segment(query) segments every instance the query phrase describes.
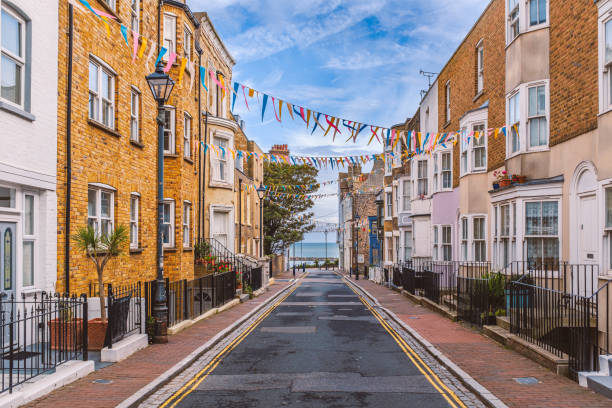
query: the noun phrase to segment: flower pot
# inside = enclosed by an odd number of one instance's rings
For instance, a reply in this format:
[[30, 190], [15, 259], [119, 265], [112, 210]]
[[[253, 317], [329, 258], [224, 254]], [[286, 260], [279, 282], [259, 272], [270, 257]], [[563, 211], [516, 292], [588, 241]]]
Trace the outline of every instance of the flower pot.
[[496, 183], [493, 183], [493, 189], [496, 190], [500, 188], [500, 186], [498, 182], [494, 182]]
[[518, 183], [520, 184], [524, 184], [526, 181], [526, 176], [518, 176]]
[[499, 181], [500, 188], [504, 188], [505, 187], [510, 186], [511, 182], [511, 179], [504, 179]]
[[81, 318], [76, 319], [64, 320], [56, 319], [49, 321], [50, 337], [51, 349], [56, 350], [60, 349], [67, 350], [74, 350], [78, 348], [82, 345], [82, 326], [83, 322]]
[[96, 318], [88, 321], [88, 350], [93, 351], [100, 351], [104, 346], [108, 324], [108, 320], [104, 320], [104, 321], [100, 318]]

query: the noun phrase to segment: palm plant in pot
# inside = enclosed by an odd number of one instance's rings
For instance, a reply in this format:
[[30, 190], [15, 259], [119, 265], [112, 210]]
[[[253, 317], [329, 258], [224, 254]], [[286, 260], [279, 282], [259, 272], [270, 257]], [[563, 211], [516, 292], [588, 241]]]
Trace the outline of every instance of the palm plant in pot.
[[123, 249], [129, 238], [128, 231], [126, 227], [122, 225], [118, 226], [111, 232], [107, 234], [98, 234], [92, 226], [88, 225], [79, 229], [73, 238], [79, 249], [86, 253], [95, 265], [98, 279], [98, 288], [100, 303], [100, 318], [93, 319], [88, 321], [88, 349], [93, 350], [99, 350], [103, 349], [108, 323], [105, 298], [104, 293], [104, 270], [109, 260], [113, 257], [119, 256], [123, 251]]

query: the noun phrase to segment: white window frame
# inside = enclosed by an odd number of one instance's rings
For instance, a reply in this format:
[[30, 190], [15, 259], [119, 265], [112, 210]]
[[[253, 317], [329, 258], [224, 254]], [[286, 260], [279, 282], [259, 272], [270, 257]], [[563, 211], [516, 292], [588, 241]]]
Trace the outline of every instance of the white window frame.
[[[452, 177], [453, 165], [452, 157], [453, 151], [451, 150], [444, 150], [439, 153], [440, 159], [440, 173], [441, 177], [440, 182], [440, 187], [439, 191], [451, 191], [453, 187], [453, 175]], [[446, 155], [448, 158], [448, 168], [444, 168], [444, 158]], [[445, 174], [448, 174], [448, 182], [449, 180], [448, 186], [444, 186]]]
[[439, 160], [439, 156], [438, 152], [436, 152], [432, 154], [433, 168], [432, 193], [435, 193], [439, 191], [439, 168], [440, 168], [438, 160]]
[[191, 159], [192, 155], [191, 149], [192, 149], [192, 117], [186, 112], [184, 112], [183, 133], [183, 154], [184, 158]]
[[[97, 235], [100, 236], [103, 221], [106, 221], [108, 226], [108, 234], [114, 230], [114, 210], [115, 190], [111, 188], [92, 184], [89, 184], [88, 189], [88, 213], [87, 217], [89, 225], [92, 225]], [[109, 216], [103, 217], [101, 212], [102, 206], [102, 194], [109, 194]], [[89, 212], [89, 192], [95, 192], [96, 198], [95, 209], [96, 213], [92, 215]]]
[[140, 31], [140, 0], [131, 0], [130, 9], [130, 20], [131, 30], [136, 32], [139, 33]]
[[130, 93], [130, 140], [137, 142], [140, 142], [140, 99], [141, 95], [140, 91], [136, 88], [132, 86]]
[[[417, 197], [422, 198], [428, 197], [429, 193], [428, 164], [428, 159], [419, 159], [416, 164], [417, 168]], [[424, 176], [422, 173], [421, 169], [424, 169]]]
[[[26, 45], [27, 44], [26, 39], [27, 32], [26, 27], [27, 22], [23, 17], [13, 10], [10, 6], [2, 4], [0, 0], [0, 25], [1, 23], [1, 14], [3, 11], [18, 21], [20, 25], [20, 50], [22, 55], [17, 55], [2, 47], [1, 38], [0, 39], [0, 63], [2, 59], [2, 58], [6, 58], [15, 63], [19, 68], [20, 76], [19, 91], [20, 89], [19, 103], [3, 98], [0, 93], [0, 100], [23, 110], [25, 106], [26, 70], [26, 58], [27, 54]], [[0, 78], [2, 78], [1, 65], [0, 65]]]
[[[561, 259], [561, 217], [562, 217], [560, 200], [545, 198], [547, 199], [538, 198], [536, 199], [531, 199], [525, 200], [523, 207], [524, 235], [524, 242], [525, 260], [529, 261], [528, 242], [529, 239], [540, 240], [542, 241], [542, 260], [544, 257], [544, 240], [549, 239], [557, 239], [557, 252], [556, 263]], [[539, 203], [541, 209], [544, 202], [545, 203], [552, 203], [553, 201], [557, 206], [557, 229], [556, 234], [536, 234], [528, 235], [527, 224], [527, 208], [529, 204]], [[540, 215], [540, 225], [542, 225], [543, 214], [541, 210]]]
[[438, 237], [439, 230], [438, 225], [433, 225], [432, 230], [433, 228], [432, 238], [433, 242], [433, 246], [432, 257], [434, 261], [438, 261], [439, 259], [438, 247], [439, 241], [439, 235]]
[[[219, 131], [213, 131], [211, 134], [211, 142], [216, 148], [218, 152], [218, 156], [214, 151], [210, 153], [210, 163], [212, 167], [211, 176], [211, 185], [215, 186], [233, 188], [234, 172], [235, 164], [230, 165], [230, 153], [228, 149], [233, 146], [233, 139], [232, 134]], [[225, 148], [225, 156], [220, 148], [218, 144], [220, 140], [224, 140], [226, 144]], [[224, 169], [224, 177], [220, 177], [220, 165], [222, 161], [225, 164]]]
[[518, 37], [521, 32], [520, 21], [521, 23], [521, 6], [522, 0], [508, 0], [507, 3], [507, 43], [510, 44], [514, 39]]
[[539, 0], [528, 0], [526, 7], [526, 14], [527, 16], [526, 21], [528, 24], [530, 29], [537, 28], [548, 24], [549, 18], [549, 0], [544, 0], [545, 4], [545, 9], [544, 11], [546, 15], [544, 21], [539, 22], [532, 24], [531, 19], [531, 4], [535, 2], [538, 12], [540, 10], [537, 4], [541, 1]]
[[[597, 1], [598, 11], [598, 54], [599, 76], [599, 112], [602, 114], [612, 110], [612, 1]], [[606, 60], [606, 24], [610, 23], [611, 50], [609, 58]]]
[[183, 40], [183, 53], [188, 62], [189, 67], [192, 60], [192, 52], [193, 34], [189, 27], [186, 25], [184, 25]]
[[[23, 253], [22, 272], [22, 287], [34, 287], [36, 280], [37, 254], [38, 227], [38, 213], [37, 209], [38, 201], [38, 195], [32, 192], [25, 191], [23, 195], [23, 225], [22, 248]], [[26, 245], [31, 245], [32, 249], [31, 258], [31, 270], [30, 283], [28, 284], [25, 274], [26, 274], [25, 249]], [[26, 220], [28, 214], [27, 209], [28, 197], [32, 197], [31, 220], [31, 231], [26, 230], [28, 222]]]
[[140, 201], [140, 194], [133, 191], [130, 195], [130, 248], [135, 249], [139, 248], [139, 223]]
[[[473, 136], [470, 141], [471, 168], [471, 172], [477, 172], [486, 171], [487, 167], [487, 148], [488, 143], [487, 130], [486, 123], [476, 123], [472, 125], [472, 132], [474, 132]], [[480, 149], [484, 151], [484, 156], [482, 165], [477, 167], [476, 162], [477, 153]], [[476, 128], [479, 128], [479, 138], [476, 137]]]
[[446, 262], [451, 261], [453, 257], [452, 244], [452, 225], [440, 225], [441, 237], [441, 260]]
[[102, 2], [106, 3], [108, 7], [112, 9], [114, 11], [116, 11], [116, 0], [102, 0]]
[[[488, 122], [488, 109], [486, 108], [470, 112], [464, 115], [460, 121], [461, 136], [460, 145], [460, 176], [462, 177], [470, 174], [481, 173], [486, 173], [488, 166], [488, 132], [487, 128]], [[476, 154], [479, 149], [484, 149], [483, 165], [477, 168], [475, 162]], [[476, 139], [476, 129], [480, 129], [478, 142]]]
[[402, 190], [402, 209], [405, 213], [406, 212], [411, 210], [411, 183], [410, 179], [403, 179], [401, 180]]
[[[545, 148], [549, 145], [549, 130], [548, 119], [549, 113], [546, 105], [548, 100], [546, 92], [546, 88], [545, 84], [535, 84], [535, 85], [527, 87], [527, 128], [528, 132], [527, 139], [530, 150], [535, 150]], [[533, 145], [531, 143], [531, 121], [535, 120], [543, 120], [545, 123], [545, 143], [541, 144]], [[540, 88], [543, 89], [545, 100], [545, 110], [543, 114], [539, 112], [531, 116], [530, 110], [531, 104], [531, 93], [534, 89], [536, 93], [536, 105], [539, 105], [539, 101], [537, 100], [539, 95], [538, 93]]]
[[[506, 148], [506, 157], [507, 159], [519, 154], [524, 153], [543, 151], [548, 151], [550, 142], [550, 94], [549, 79], [520, 84], [507, 95], [506, 102], [507, 106], [506, 111], [506, 131], [507, 135]], [[531, 146], [529, 131], [529, 89], [534, 87], [544, 86], [545, 94], [545, 106], [546, 112], [545, 116], [541, 115], [537, 116], [546, 119], [546, 126], [547, 144], [538, 146]], [[513, 98], [518, 105], [516, 110], [518, 115], [517, 119], [513, 124], [511, 121], [511, 112]], [[513, 148], [514, 128], [515, 123], [518, 130], [518, 137], [517, 139], [518, 147], [515, 151]]]
[[[97, 90], [93, 90], [88, 86], [90, 102], [88, 104], [88, 118], [110, 129], [115, 129], [115, 92], [117, 73], [108, 66], [109, 65], [96, 58], [89, 58], [88, 72], [88, 76], [92, 75], [90, 71], [93, 65], [95, 67], [97, 74]], [[109, 87], [110, 99], [108, 97], [101, 94], [102, 86], [102, 74], [104, 73], [111, 79]], [[108, 123], [105, 123], [103, 119], [103, 113], [105, 109], [105, 103], [109, 109], [108, 118]], [[92, 113], [91, 97], [94, 101], [94, 110]]]
[[[175, 203], [174, 199], [166, 198], [163, 201], [163, 208], [162, 227], [168, 224], [168, 242], [163, 242], [163, 248], [175, 248]], [[170, 222], [166, 222], [166, 209], [169, 209], [170, 216], [168, 218]]]
[[192, 205], [189, 201], [184, 201], [183, 206], [182, 230], [183, 236], [183, 248], [187, 248], [191, 246], [191, 225], [192, 213], [191, 209]]
[[[607, 245], [604, 249], [604, 253], [607, 253], [607, 266], [604, 262], [604, 266], [603, 270], [607, 270], [609, 274], [612, 270], [612, 215], [608, 215], [608, 204], [612, 209], [612, 185], [603, 185], [603, 191], [604, 211], [603, 218], [604, 234], [607, 239]], [[610, 192], [610, 197], [608, 197], [608, 192]], [[605, 255], [603, 258], [606, 259]]]
[[168, 61], [169, 55], [172, 53], [176, 53], [177, 35], [177, 16], [174, 14], [165, 12], [163, 15], [163, 37], [162, 46], [168, 50], [163, 57], [162, 57], [164, 61]]
[[391, 219], [393, 215], [392, 193], [393, 192], [389, 191], [385, 193], [386, 207], [385, 218], [387, 219]]
[[168, 148], [167, 150], [164, 142], [164, 154], [171, 155], [176, 154], [176, 109], [172, 106], [167, 105], [163, 107], [164, 111], [170, 113], [170, 124], [169, 128], [165, 122], [165, 115], [164, 118], [164, 135], [168, 134]]
[[[508, 0], [505, 2], [506, 20], [506, 44], [510, 45], [516, 38], [525, 33], [543, 28], [549, 26], [550, 16], [549, 0], [546, 0], [546, 18], [543, 22], [531, 25], [530, 6], [532, 0]], [[515, 30], [513, 30], [513, 26], [516, 26]]]
[[483, 40], [481, 39], [476, 47], [477, 58], [476, 59], [477, 64], [476, 68], [477, 74], [477, 86], [476, 93], [477, 95], [483, 92], [484, 86], [484, 49]]
[[[487, 262], [487, 229], [486, 216], [482, 215], [475, 215], [471, 217], [471, 224], [472, 229], [471, 242], [472, 255], [473, 261], [478, 262]], [[477, 238], [476, 235], [476, 221], [482, 221], [482, 236]], [[480, 252], [476, 250], [478, 244], [483, 246], [480, 260], [479, 258], [478, 260], [476, 254]]]
[[398, 214], [399, 210], [399, 188], [397, 185], [393, 185], [392, 191], [393, 193], [393, 203], [394, 201], [393, 210], [393, 214], [394, 218]]

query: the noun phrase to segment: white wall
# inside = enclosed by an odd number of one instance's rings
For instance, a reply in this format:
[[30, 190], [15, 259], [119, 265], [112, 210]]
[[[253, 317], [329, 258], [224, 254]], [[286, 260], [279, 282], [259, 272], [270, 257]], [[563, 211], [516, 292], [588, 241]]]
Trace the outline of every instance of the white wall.
[[[35, 264], [34, 285], [37, 289], [54, 290], [57, 273], [57, 204], [56, 187], [58, 92], [58, 0], [37, 1], [27, 0], [10, 0], [11, 5], [27, 20], [26, 27], [26, 65], [25, 98], [25, 108], [10, 108], [8, 104], [0, 98], [0, 184], [15, 188], [18, 196], [16, 210], [11, 215], [8, 210], [0, 211], [0, 221], [17, 221], [17, 231], [23, 231], [23, 194], [27, 192], [35, 195], [35, 226], [37, 237], [35, 245]], [[16, 277], [16, 287], [19, 292], [22, 282], [22, 270], [23, 260], [21, 236], [19, 232], [16, 243], [17, 270]]]
[[420, 131], [423, 133], [431, 132], [436, 133], [438, 132], [438, 84], [437, 79], [432, 85], [428, 92], [420, 103]]

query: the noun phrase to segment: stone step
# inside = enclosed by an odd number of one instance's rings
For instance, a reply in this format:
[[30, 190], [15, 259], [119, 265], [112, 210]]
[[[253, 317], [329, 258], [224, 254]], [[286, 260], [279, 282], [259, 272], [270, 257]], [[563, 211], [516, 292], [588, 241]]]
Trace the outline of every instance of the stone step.
[[612, 399], [612, 376], [596, 375], [598, 376], [588, 376], [587, 378], [588, 388], [611, 399]]
[[599, 358], [599, 363], [600, 373], [604, 375], [611, 376], [612, 374], [612, 355], [600, 355]]

